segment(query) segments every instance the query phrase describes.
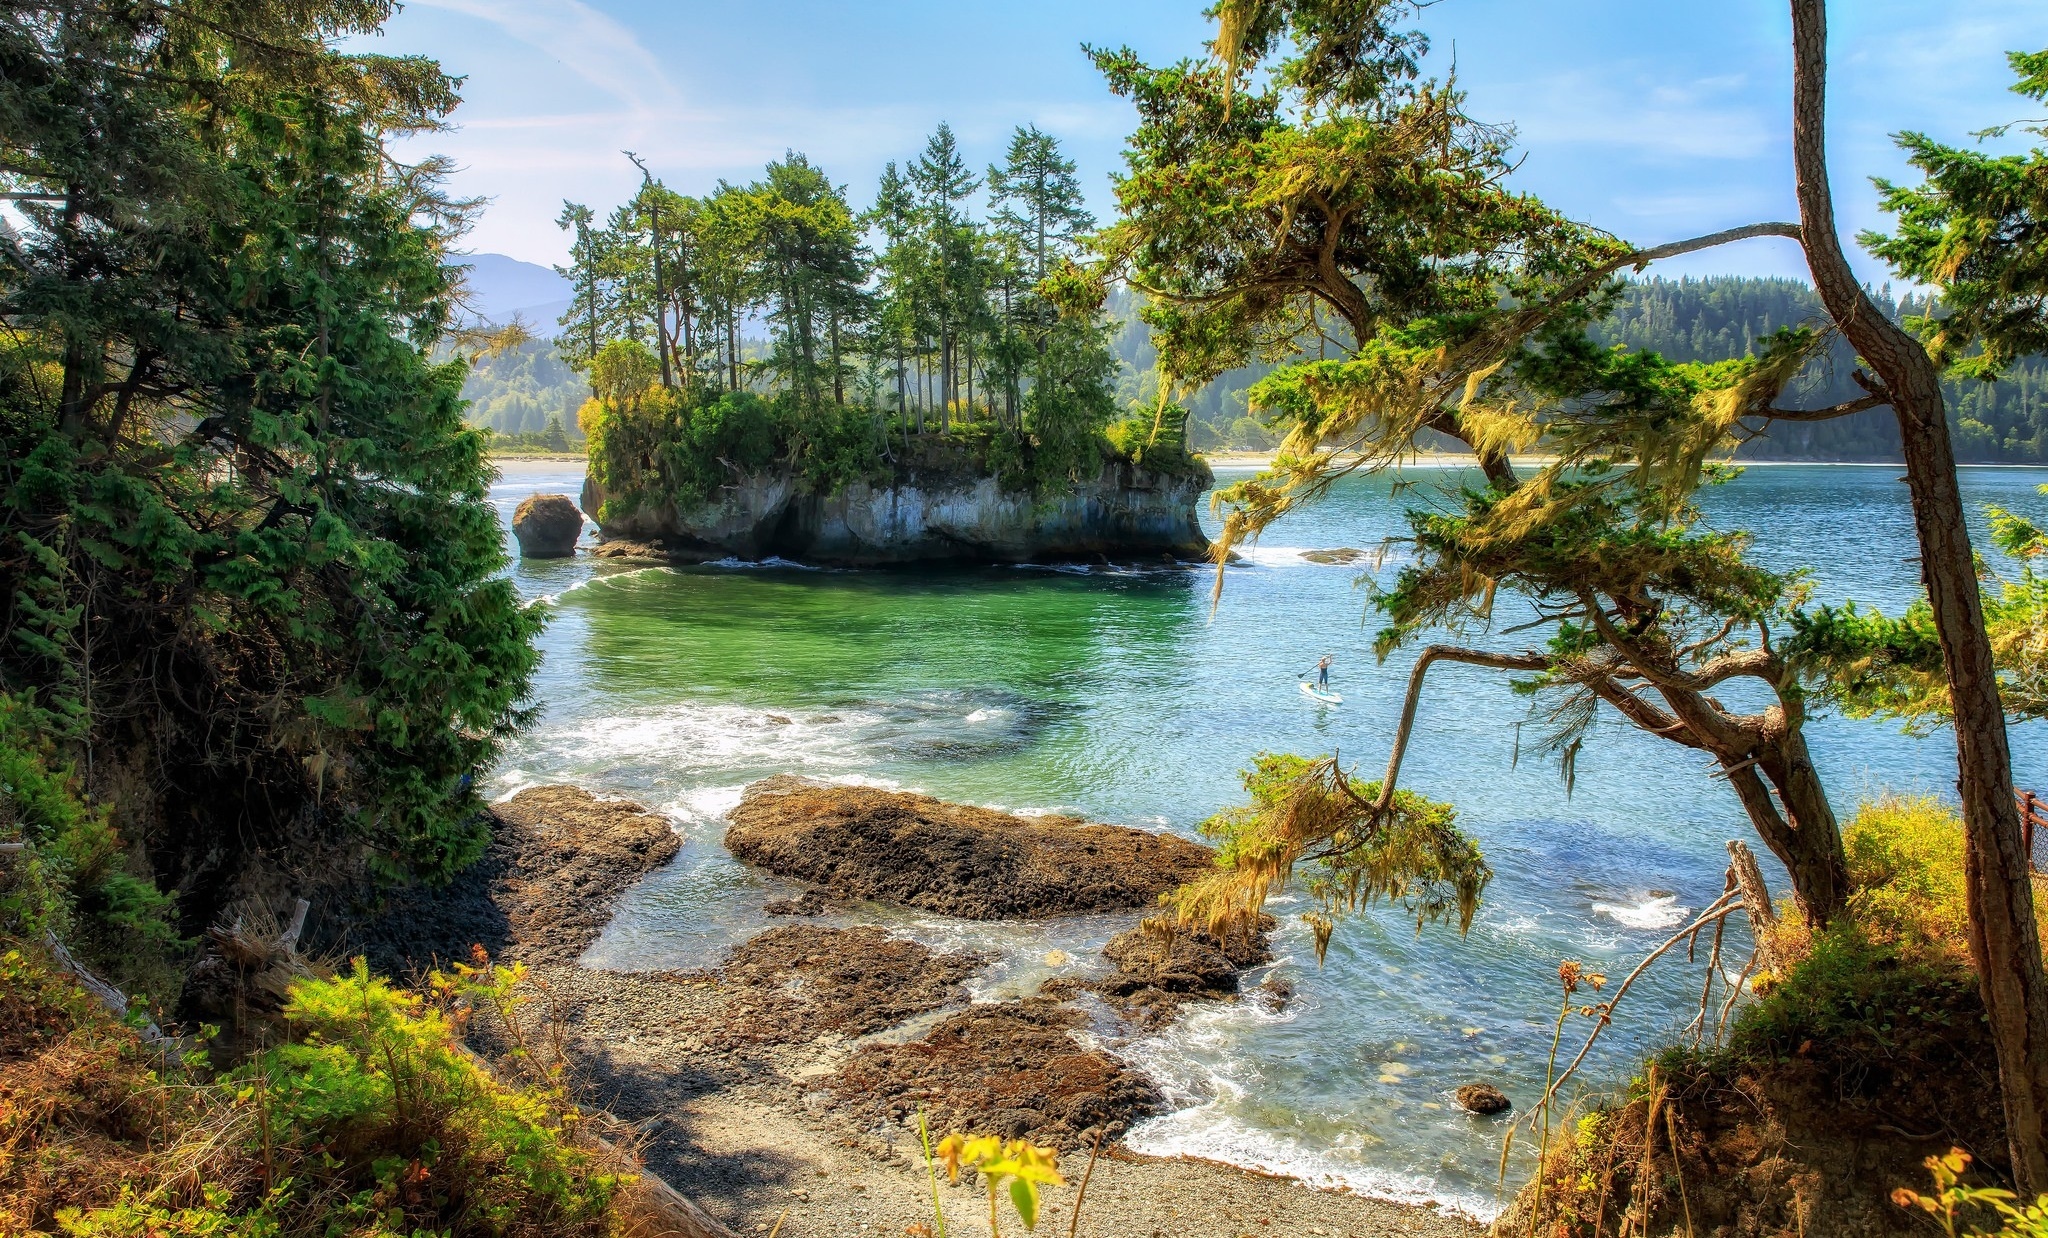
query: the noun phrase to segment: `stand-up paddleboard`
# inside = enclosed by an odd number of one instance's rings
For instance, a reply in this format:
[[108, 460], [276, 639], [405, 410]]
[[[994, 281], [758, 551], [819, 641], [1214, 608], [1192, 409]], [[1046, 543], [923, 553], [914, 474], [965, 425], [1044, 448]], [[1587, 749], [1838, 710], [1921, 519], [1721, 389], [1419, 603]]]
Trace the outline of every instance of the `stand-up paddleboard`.
[[1308, 681], [1302, 681], [1299, 685], [1301, 691], [1306, 695], [1322, 703], [1334, 705], [1342, 703], [1343, 697], [1336, 692], [1320, 688]]

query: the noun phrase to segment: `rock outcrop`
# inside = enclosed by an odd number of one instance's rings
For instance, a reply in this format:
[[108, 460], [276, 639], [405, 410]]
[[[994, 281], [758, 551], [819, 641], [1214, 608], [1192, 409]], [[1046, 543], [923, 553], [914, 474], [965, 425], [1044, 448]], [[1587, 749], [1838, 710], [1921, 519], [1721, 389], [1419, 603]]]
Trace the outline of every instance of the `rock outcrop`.
[[1209, 547], [1197, 520], [1198, 502], [1212, 480], [1205, 466], [1183, 475], [1114, 463], [1062, 494], [1040, 495], [1026, 489], [1005, 489], [995, 477], [911, 476], [883, 486], [859, 481], [830, 494], [812, 493], [790, 474], [751, 475], [723, 488], [717, 500], [685, 509], [651, 507], [632, 512], [604, 511], [602, 489], [592, 477], [583, 488], [584, 511], [602, 512], [601, 536], [622, 551], [639, 555], [652, 545], [677, 562], [705, 562], [731, 557], [754, 560], [776, 556], [818, 565], [863, 566], [932, 561], [1011, 562], [1113, 559], [1204, 558]]
[[1222, 939], [1203, 930], [1183, 929], [1170, 935], [1142, 928], [1130, 930], [1111, 939], [1101, 952], [1116, 970], [1113, 976], [1090, 984], [1122, 1014], [1144, 1027], [1153, 1028], [1170, 1023], [1182, 1004], [1191, 1000], [1213, 1000], [1237, 995], [1239, 973], [1272, 960], [1268, 936], [1278, 925], [1271, 915], [1261, 915], [1254, 930], [1227, 933]]
[[801, 1043], [829, 1033], [852, 1038], [877, 1032], [948, 1005], [966, 1005], [969, 997], [961, 982], [988, 962], [984, 956], [967, 952], [937, 953], [916, 942], [895, 938], [872, 925], [841, 929], [795, 925], [764, 931], [732, 950], [719, 970], [731, 1004], [716, 1041], [723, 1045]]
[[1068, 1150], [1090, 1146], [1098, 1135], [1111, 1140], [1123, 1134], [1134, 1121], [1163, 1107], [1162, 1094], [1147, 1078], [1109, 1054], [1084, 1048], [1072, 1035], [1088, 1023], [1081, 1011], [1047, 998], [1030, 998], [1015, 1002], [977, 1005], [950, 1016], [917, 1041], [864, 1047], [842, 1066], [829, 1086], [849, 1115], [873, 1123], [912, 1123], [921, 1109], [932, 1132], [965, 1130], [1031, 1140]]
[[784, 877], [807, 881], [835, 898], [871, 899], [974, 920], [1026, 918], [1149, 907], [1164, 893], [1207, 869], [1214, 859], [1211, 849], [1174, 836], [1062, 817], [1022, 817], [978, 807], [950, 804], [922, 795], [822, 784], [782, 775], [753, 784], [730, 815], [725, 844], [738, 858]]
[[584, 523], [583, 513], [568, 496], [557, 494], [536, 494], [524, 499], [515, 511], [512, 527], [523, 558], [536, 559], [572, 557]]
[[482, 945], [493, 957], [535, 963], [573, 963], [609, 923], [615, 898], [649, 871], [674, 856], [681, 842], [669, 821], [625, 800], [603, 800], [572, 786], [531, 787], [492, 809], [494, 839], [484, 856], [444, 888], [408, 888], [393, 895], [380, 915], [355, 931], [343, 946], [366, 953], [376, 970], [401, 976], [467, 959], [473, 945]]

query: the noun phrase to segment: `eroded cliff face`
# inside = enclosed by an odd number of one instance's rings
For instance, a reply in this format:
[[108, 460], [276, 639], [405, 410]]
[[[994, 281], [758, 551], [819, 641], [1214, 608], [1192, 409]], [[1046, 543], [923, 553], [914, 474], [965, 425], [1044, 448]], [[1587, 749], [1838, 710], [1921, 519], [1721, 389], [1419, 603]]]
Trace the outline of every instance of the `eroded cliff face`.
[[[1002, 488], [995, 479], [912, 478], [884, 486], [856, 483], [828, 496], [809, 493], [784, 474], [756, 475], [724, 490], [719, 500], [685, 510], [646, 508], [630, 513], [606, 512], [599, 529], [607, 543], [637, 543], [681, 561], [779, 557], [809, 563], [852, 566], [935, 561], [1012, 562], [1205, 556], [1208, 545], [1196, 519], [1197, 503], [1211, 481], [1206, 468], [1191, 476], [1172, 475], [1116, 462], [1064, 494], [1046, 496]], [[601, 512], [604, 495], [594, 479], [587, 479], [582, 510]]]

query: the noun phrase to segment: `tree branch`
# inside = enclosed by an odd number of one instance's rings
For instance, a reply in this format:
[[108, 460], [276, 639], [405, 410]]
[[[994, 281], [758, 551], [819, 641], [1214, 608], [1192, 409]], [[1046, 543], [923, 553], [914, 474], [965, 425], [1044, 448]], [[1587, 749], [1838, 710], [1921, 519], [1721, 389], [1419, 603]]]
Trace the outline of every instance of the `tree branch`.
[[1412, 730], [1426, 673], [1433, 663], [1440, 660], [1505, 670], [1545, 671], [1551, 668], [1552, 661], [1548, 656], [1531, 653], [1515, 655], [1444, 645], [1431, 645], [1422, 650], [1412, 671], [1401, 715], [1375, 811], [1382, 814], [1391, 808], [1400, 767]]
[[1759, 415], [1775, 421], [1805, 422], [1820, 422], [1888, 405], [1891, 399], [1886, 394], [1871, 394], [1825, 408], [1810, 410], [1790, 410], [1771, 407], [1764, 410]]
[[1608, 272], [1630, 265], [1637, 271], [1656, 261], [1743, 240], [1765, 237], [1778, 237], [1799, 241], [1804, 239], [1800, 224], [1785, 222], [1760, 222], [1638, 251], [1619, 260], [1607, 267]]

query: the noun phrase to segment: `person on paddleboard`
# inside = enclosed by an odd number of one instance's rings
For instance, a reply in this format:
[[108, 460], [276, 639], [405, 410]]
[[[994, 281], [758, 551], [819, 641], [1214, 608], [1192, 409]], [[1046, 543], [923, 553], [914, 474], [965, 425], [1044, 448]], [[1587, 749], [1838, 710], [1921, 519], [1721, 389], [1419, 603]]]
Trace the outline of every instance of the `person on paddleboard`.
[[1316, 685], [1319, 690], [1327, 691], [1329, 687], [1329, 672], [1334, 660], [1334, 655], [1324, 655], [1316, 665]]

